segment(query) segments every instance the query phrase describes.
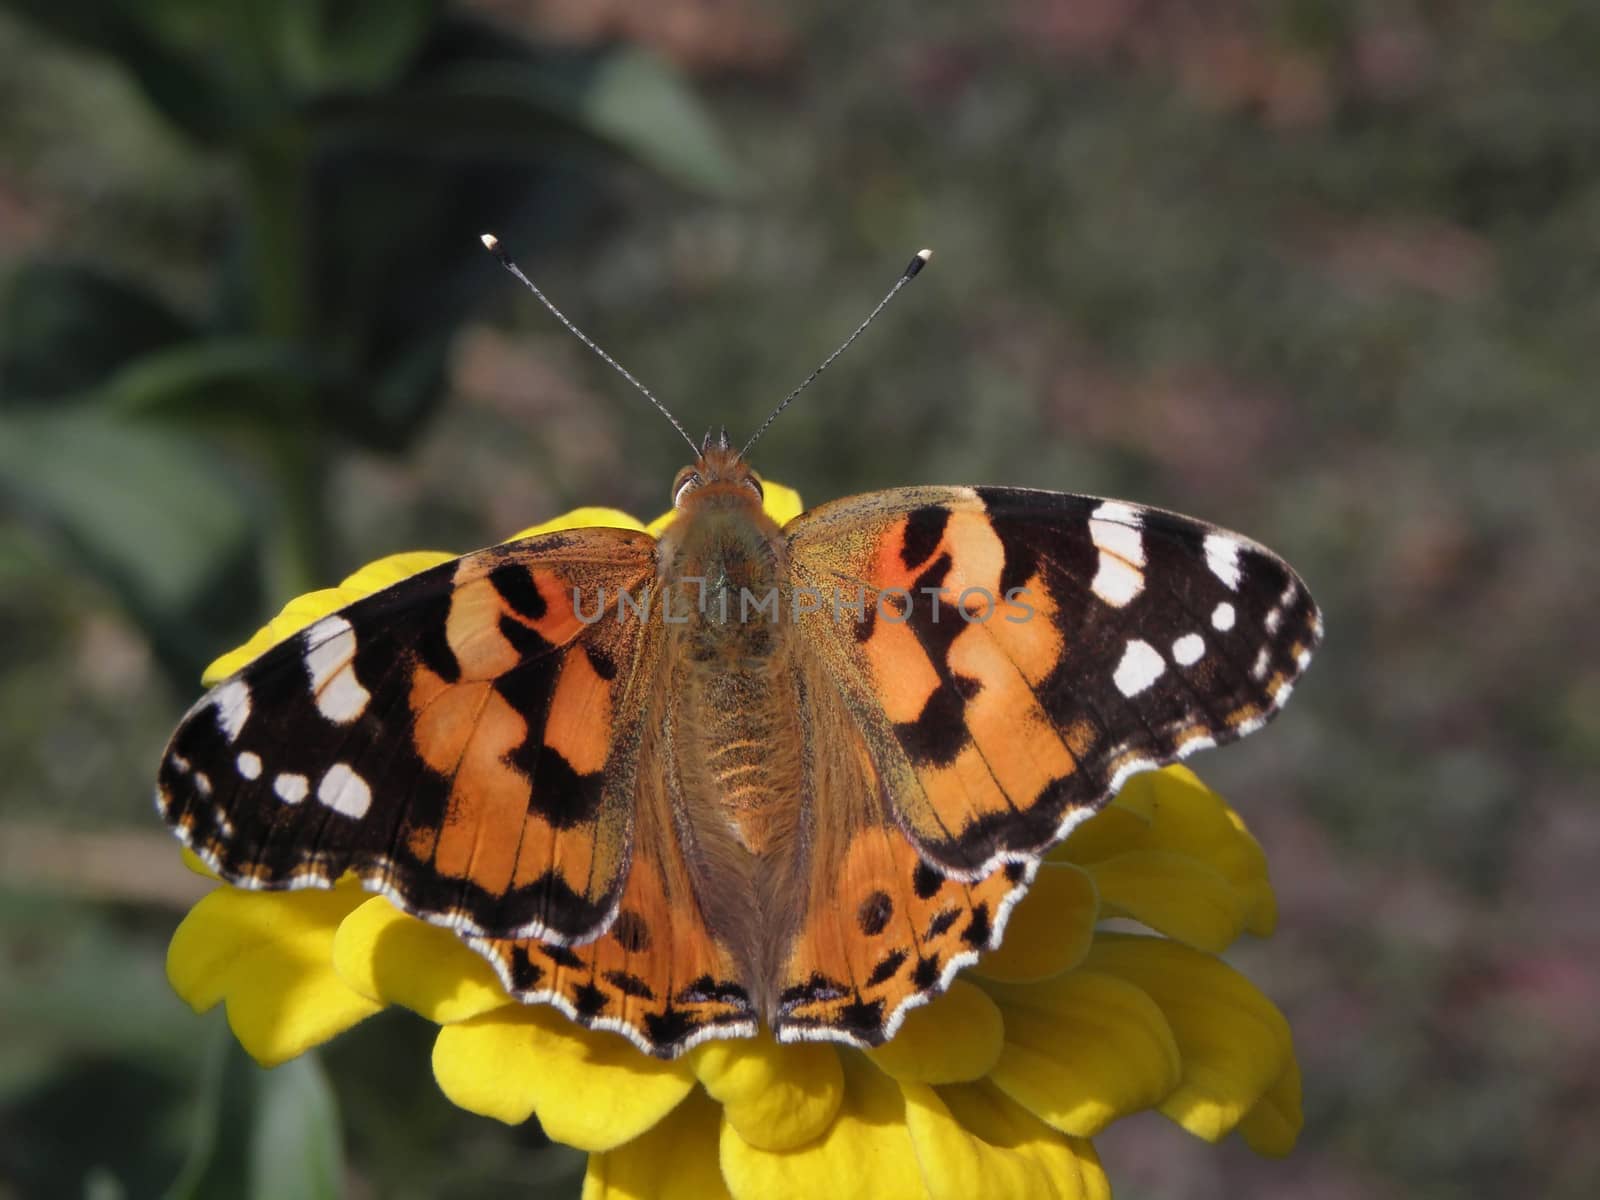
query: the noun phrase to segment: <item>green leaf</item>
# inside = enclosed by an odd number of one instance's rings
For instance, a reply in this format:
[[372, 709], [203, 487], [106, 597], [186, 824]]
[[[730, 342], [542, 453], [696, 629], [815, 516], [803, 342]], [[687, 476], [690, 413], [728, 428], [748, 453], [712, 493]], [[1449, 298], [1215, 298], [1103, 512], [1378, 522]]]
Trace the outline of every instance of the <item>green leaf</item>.
[[309, 1053], [258, 1076], [256, 1113], [251, 1136], [249, 1194], [252, 1200], [276, 1200], [281, 1197], [335, 1200], [342, 1192], [343, 1159], [337, 1102], [315, 1055]]
[[0, 404], [53, 398], [92, 388], [128, 361], [191, 335], [188, 323], [154, 294], [93, 269], [61, 262], [35, 261], [19, 267], [6, 282], [4, 302], [0, 306]]
[[196, 437], [173, 430], [117, 420], [92, 410], [0, 415], [0, 494], [56, 536], [75, 565], [106, 583], [145, 628], [165, 665], [186, 682], [235, 628], [238, 614], [253, 612], [260, 602], [254, 555], [259, 525], [248, 492], [214, 462], [215, 451]]
[[229, 424], [279, 421], [293, 416], [284, 398], [318, 382], [318, 371], [303, 350], [273, 339], [238, 337], [187, 342], [137, 359], [109, 379], [99, 393], [107, 409], [125, 416], [151, 416], [207, 423]]
[[199, 1082], [195, 1097], [187, 1160], [164, 1200], [208, 1200], [212, 1198], [333, 1200], [342, 1195], [344, 1170], [340, 1120], [336, 1099], [314, 1053], [267, 1071], [246, 1057], [217, 1015], [211, 1017], [214, 1030], [213, 1052]]

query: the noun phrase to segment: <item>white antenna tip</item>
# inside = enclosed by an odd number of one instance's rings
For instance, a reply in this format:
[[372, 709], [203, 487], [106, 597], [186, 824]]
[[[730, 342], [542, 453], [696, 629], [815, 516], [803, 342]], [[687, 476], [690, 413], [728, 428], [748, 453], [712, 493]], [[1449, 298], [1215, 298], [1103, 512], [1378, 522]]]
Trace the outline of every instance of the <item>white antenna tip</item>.
[[933, 256], [933, 251], [927, 247], [917, 252], [916, 257], [924, 263], [928, 262]]
[[485, 233], [481, 235], [480, 239], [484, 246], [492, 252], [497, 251], [499, 247], [499, 241], [497, 237], [491, 233]]

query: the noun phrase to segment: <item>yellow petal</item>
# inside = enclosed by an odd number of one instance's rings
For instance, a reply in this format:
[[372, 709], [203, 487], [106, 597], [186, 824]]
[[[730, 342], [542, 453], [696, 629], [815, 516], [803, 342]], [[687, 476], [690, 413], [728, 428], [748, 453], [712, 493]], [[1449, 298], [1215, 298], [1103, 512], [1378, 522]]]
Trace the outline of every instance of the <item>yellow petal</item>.
[[925, 1200], [928, 1196], [905, 1123], [905, 1104], [897, 1084], [854, 1055], [841, 1056], [845, 1077], [844, 1097], [836, 1118], [821, 1137], [798, 1149], [776, 1152], [759, 1149], [744, 1142], [730, 1121], [723, 1124], [720, 1142], [720, 1161], [729, 1190], [737, 1200], [811, 1200], [822, 1195], [832, 1200]]
[[1112, 974], [1137, 986], [1155, 1001], [1170, 1024], [1183, 1061], [1183, 1078], [1177, 1087], [1160, 1105], [1160, 1111], [1195, 1135], [1214, 1142], [1232, 1130], [1288, 1069], [1294, 1055], [1288, 1026], [1281, 1014], [1246, 978], [1216, 958], [1162, 938], [1100, 934], [1086, 961], [1086, 968]]
[[1217, 953], [1227, 948], [1245, 928], [1250, 899], [1208, 864], [1187, 854], [1164, 851], [1134, 851], [1105, 859], [1088, 866], [1105, 908], [1105, 916], [1125, 916], [1200, 950]]
[[337, 587], [314, 591], [291, 599], [280, 612], [243, 645], [215, 659], [202, 674], [203, 685], [210, 686], [233, 674], [277, 643], [294, 635], [317, 620], [383, 588], [455, 556], [444, 552], [415, 551], [395, 554], [366, 565], [350, 575]]
[[819, 1136], [834, 1118], [842, 1101], [844, 1088], [838, 1049], [827, 1043], [780, 1044], [766, 1034], [754, 1039], [718, 1040], [704, 1044], [691, 1055], [690, 1064], [708, 1093], [723, 1105], [729, 1123], [746, 1143], [765, 1150], [789, 1150]]
[[722, 1178], [718, 1154], [720, 1115], [717, 1103], [697, 1091], [641, 1136], [616, 1148], [590, 1157], [581, 1200], [729, 1200], [730, 1195]]
[[1120, 792], [1105, 808], [1075, 828], [1065, 841], [1046, 856], [1046, 861], [1079, 864], [1093, 862], [1136, 846], [1149, 829], [1151, 815], [1140, 806], [1127, 804]]
[[1259, 872], [1253, 872], [1248, 880], [1236, 880], [1236, 886], [1248, 886], [1250, 898], [1246, 927], [1249, 932], [1259, 937], [1267, 937], [1273, 933], [1277, 923], [1277, 901], [1268, 876], [1265, 854], [1239, 814], [1224, 804], [1225, 815], [1238, 836], [1256, 850], [1259, 856]]
[[694, 1076], [685, 1064], [651, 1059], [618, 1035], [585, 1030], [549, 1006], [512, 1006], [500, 1008], [441, 1028], [434, 1045], [433, 1069], [441, 1089], [456, 1106], [515, 1125], [536, 1115], [549, 1138], [589, 1151], [607, 1151], [644, 1133], [674, 1109], [694, 1087]]
[[1126, 854], [1141, 852], [1178, 854], [1194, 860], [1221, 876], [1236, 895], [1230, 906], [1238, 910], [1242, 927], [1260, 936], [1271, 932], [1276, 918], [1276, 905], [1268, 876], [1265, 855], [1238, 815], [1186, 767], [1174, 766], [1133, 776], [1108, 808], [1076, 830], [1050, 857], [1091, 866]]
[[907, 1013], [902, 1026], [886, 1044], [865, 1052], [875, 1065], [902, 1083], [929, 1084], [962, 1082], [982, 1078], [1000, 1057], [1004, 1034], [1001, 1012], [987, 994], [971, 983], [957, 979], [946, 993]]
[[220, 876], [191, 850], [186, 845], [180, 848], [180, 855], [183, 865], [191, 871], [206, 878], [216, 881], [220, 881]]
[[550, 520], [528, 527], [511, 536], [507, 541], [519, 540], [541, 534], [572, 529], [602, 527], [643, 531], [647, 528], [638, 518], [615, 508], [592, 506], [577, 509]]
[[805, 509], [799, 493], [794, 489], [763, 479], [764, 502], [763, 506], [768, 516], [781, 528]]
[[961, 1200], [981, 1196], [988, 1200], [1085, 1200], [1110, 1196], [1104, 1176], [1088, 1143], [1067, 1137], [1044, 1124], [997, 1089], [984, 1083], [941, 1087], [905, 1086], [906, 1123], [929, 1193], [938, 1200]]
[[1006, 1035], [1003, 1052], [989, 1076], [993, 1083], [1050, 1125], [1070, 1135], [1088, 1138], [1118, 1118], [1160, 1104], [1183, 1079], [1179, 1046], [1162, 1011], [1142, 989], [1115, 977], [1081, 969], [1041, 983], [1025, 985], [985, 983], [1002, 1011]]
[[1027, 894], [1009, 915], [1001, 948], [984, 956], [973, 969], [976, 974], [993, 979], [1020, 982], [1044, 979], [1061, 973], [1080, 963], [1092, 940], [1100, 909], [1094, 883], [1087, 873], [1071, 863], [1044, 862]]
[[452, 933], [401, 912], [383, 896], [369, 899], [340, 923], [332, 946], [333, 967], [349, 987], [377, 1002], [399, 1004], [440, 1025], [461, 1020], [512, 1003], [489, 963]]
[[220, 887], [200, 900], [181, 922], [168, 947], [167, 973], [174, 990], [198, 1012], [225, 1001], [230, 1026], [244, 1049], [265, 1067], [279, 1064], [330, 1038], [383, 1007], [348, 987], [332, 969], [332, 944], [339, 922], [367, 896], [357, 885], [347, 884], [334, 889], [265, 893]]
[[349, 595], [348, 603], [374, 593], [430, 568], [451, 560], [458, 556], [442, 551], [406, 551], [389, 555], [364, 565], [345, 577], [335, 589]]
[[1300, 1070], [1296, 1061], [1291, 1055], [1286, 1069], [1268, 1091], [1246, 1115], [1239, 1124], [1238, 1131], [1250, 1147], [1258, 1154], [1275, 1157], [1286, 1155], [1293, 1149], [1303, 1124]]

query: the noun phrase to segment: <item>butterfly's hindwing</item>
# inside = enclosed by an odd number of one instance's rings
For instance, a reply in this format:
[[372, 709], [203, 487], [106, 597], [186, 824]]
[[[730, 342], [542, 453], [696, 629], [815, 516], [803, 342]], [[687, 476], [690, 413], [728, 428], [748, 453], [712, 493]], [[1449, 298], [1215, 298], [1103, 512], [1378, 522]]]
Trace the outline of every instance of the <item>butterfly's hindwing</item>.
[[[636, 732], [642, 743], [634, 776], [634, 850], [615, 918], [602, 936], [581, 945], [559, 946], [535, 941], [467, 938], [495, 967], [509, 993], [525, 1003], [551, 1003], [585, 1026], [620, 1033], [648, 1054], [672, 1059], [708, 1038], [753, 1036], [757, 1028], [757, 1012], [729, 948], [708, 929], [683, 846], [674, 833], [670, 783], [679, 771], [673, 740], [660, 724], [644, 719]], [[645, 719], [654, 709], [649, 693], [659, 694], [659, 624], [645, 629], [646, 647], [639, 676], [645, 697], [631, 697], [634, 710]]]
[[1033, 869], [1022, 863], [1005, 864], [979, 879], [957, 880], [926, 863], [900, 826], [890, 792], [876, 770], [864, 730], [842, 698], [825, 655], [800, 654], [798, 697], [808, 716], [803, 793], [810, 797], [802, 840], [809, 854], [808, 870], [798, 896], [799, 917], [767, 997], [767, 1016], [779, 1041], [831, 1040], [864, 1047], [878, 1046], [895, 1034], [908, 1010], [947, 988], [956, 974], [997, 943], [1008, 912], [1025, 890]]
[[274, 647], [212, 690], [184, 719], [162, 758], [157, 805], [187, 844], [228, 882], [260, 889], [326, 885], [351, 870], [413, 914], [483, 936], [532, 936], [568, 943], [594, 936], [613, 917], [631, 851], [632, 765], [627, 755], [613, 756], [613, 707], [633, 672], [640, 628], [617, 622], [583, 623], [574, 611], [574, 589], [635, 588], [652, 577], [655, 545], [647, 534], [594, 528], [508, 543], [424, 571], [333, 614]]

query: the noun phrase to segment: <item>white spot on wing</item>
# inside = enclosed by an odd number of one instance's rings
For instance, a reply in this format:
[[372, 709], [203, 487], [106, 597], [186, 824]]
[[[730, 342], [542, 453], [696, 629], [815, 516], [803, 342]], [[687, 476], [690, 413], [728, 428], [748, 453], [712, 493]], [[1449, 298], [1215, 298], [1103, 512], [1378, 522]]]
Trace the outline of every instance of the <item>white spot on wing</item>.
[[[1124, 506], [1109, 503], [1100, 505], [1090, 517], [1089, 524], [1091, 536], [1097, 548], [1117, 555], [1137, 566], [1145, 565], [1145, 557], [1142, 535], [1136, 516]], [[1121, 516], [1122, 512], [1129, 515], [1120, 519], [1110, 519], [1112, 515]]]
[[229, 742], [236, 740], [248, 719], [251, 709], [250, 687], [241, 680], [233, 679], [219, 686], [212, 695], [212, 702], [216, 712], [217, 724]]
[[1088, 528], [1092, 541], [1099, 551], [1097, 571], [1090, 588], [1098, 598], [1115, 608], [1125, 606], [1143, 590], [1144, 576], [1141, 569], [1146, 561], [1138, 511], [1127, 505], [1109, 500], [1099, 505], [1090, 516]]
[[1189, 633], [1175, 640], [1172, 647], [1172, 656], [1180, 666], [1189, 666], [1198, 661], [1205, 654], [1205, 645], [1203, 637], [1196, 633]]
[[1143, 590], [1144, 580], [1143, 572], [1120, 558], [1102, 551], [1099, 556], [1099, 565], [1091, 584], [1091, 589], [1096, 597], [1112, 607], [1120, 608], [1132, 601]]
[[1214, 610], [1211, 619], [1213, 628], [1221, 632], [1226, 632], [1232, 629], [1236, 620], [1236, 611], [1231, 603], [1225, 601], [1219, 603]]
[[1276, 633], [1280, 626], [1282, 618], [1282, 610], [1278, 608], [1274, 608], [1267, 613], [1264, 622], [1264, 627], [1269, 634]]
[[1122, 658], [1113, 674], [1113, 680], [1119, 691], [1126, 697], [1134, 696], [1151, 686], [1165, 670], [1165, 663], [1159, 653], [1145, 641], [1133, 638], [1127, 644]]
[[277, 776], [274, 781], [273, 790], [280, 800], [288, 804], [298, 804], [309, 794], [309, 781], [305, 775], [294, 773], [285, 773]]
[[1258, 681], [1265, 678], [1270, 664], [1270, 647], [1263, 647], [1259, 652], [1250, 672], [1251, 676]]
[[212, 784], [208, 775], [203, 772], [196, 772], [193, 777], [193, 781], [196, 792], [203, 798], [208, 797], [212, 794]]
[[254, 780], [260, 777], [262, 770], [262, 762], [258, 755], [250, 751], [240, 752], [236, 759], [236, 769], [241, 776], [248, 780]]
[[352, 721], [364, 711], [371, 694], [356, 679], [353, 668], [356, 640], [353, 628], [344, 618], [335, 615], [323, 619], [307, 631], [305, 662], [318, 709], [330, 721], [343, 724]]
[[356, 681], [353, 668], [347, 666], [334, 674], [317, 695], [317, 707], [329, 720], [342, 724], [356, 719], [364, 710], [371, 694]]
[[359, 818], [365, 815], [371, 801], [371, 791], [365, 780], [345, 763], [335, 763], [322, 777], [317, 790], [317, 800], [337, 812], [352, 818]]
[[1213, 533], [1207, 535], [1204, 542], [1204, 551], [1207, 563], [1212, 573], [1231, 590], [1237, 590], [1241, 576], [1240, 558], [1241, 548], [1239, 543], [1231, 537], [1221, 534]]

